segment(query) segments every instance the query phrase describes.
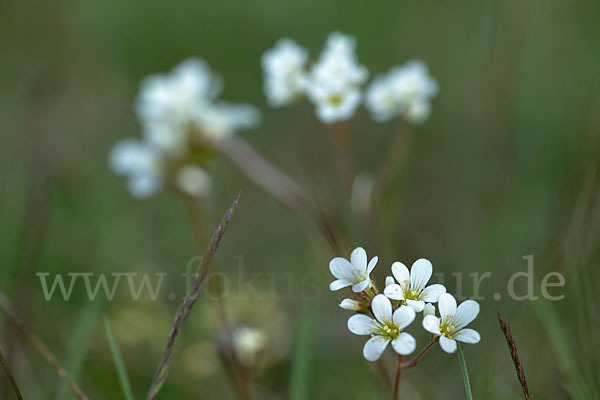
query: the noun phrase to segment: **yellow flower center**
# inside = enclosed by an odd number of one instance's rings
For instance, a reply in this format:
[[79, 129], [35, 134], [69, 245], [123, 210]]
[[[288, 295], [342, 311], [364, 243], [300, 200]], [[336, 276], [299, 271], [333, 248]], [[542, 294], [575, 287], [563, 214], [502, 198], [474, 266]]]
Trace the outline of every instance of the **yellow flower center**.
[[328, 99], [329, 103], [335, 106], [337, 106], [341, 104], [343, 100], [343, 96], [340, 94], [334, 94], [328, 97], [330, 98]]
[[399, 327], [392, 322], [387, 322], [383, 324], [380, 324], [380, 326], [377, 330], [376, 334], [390, 340], [394, 340], [395, 339], [399, 336], [402, 331]]

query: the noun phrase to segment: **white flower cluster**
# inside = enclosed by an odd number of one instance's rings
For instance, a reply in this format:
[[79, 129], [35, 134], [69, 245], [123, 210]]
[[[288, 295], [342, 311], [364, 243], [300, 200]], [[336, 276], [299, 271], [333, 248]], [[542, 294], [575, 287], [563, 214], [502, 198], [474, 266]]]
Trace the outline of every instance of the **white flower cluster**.
[[211, 183], [210, 175], [205, 171], [205, 161], [210, 155], [210, 143], [231, 136], [236, 130], [251, 127], [258, 123], [260, 113], [253, 107], [222, 102], [215, 100], [222, 88], [221, 80], [214, 75], [203, 60], [192, 58], [181, 63], [169, 73], [149, 76], [143, 81], [136, 103], [136, 111], [142, 125], [143, 133], [143, 140], [126, 139], [116, 144], [112, 149], [109, 156], [109, 164], [115, 172], [128, 177], [128, 188], [133, 196], [143, 198], [151, 196], [167, 183], [190, 195], [203, 196], [209, 194]]
[[369, 73], [366, 68], [358, 63], [355, 53], [356, 42], [353, 37], [336, 32], [329, 36], [324, 49], [316, 63], [308, 69], [308, 52], [291, 39], [287, 38], [281, 39], [275, 46], [264, 54], [262, 61], [265, 82], [264, 89], [269, 103], [273, 106], [280, 106], [287, 105], [306, 96], [315, 105], [318, 118], [325, 123], [332, 123], [337, 121], [350, 119], [361, 102], [361, 93], [360, 86], [365, 83]]
[[[419, 259], [413, 264], [410, 270], [400, 262], [393, 263], [391, 269], [393, 277], [387, 277], [383, 294], [379, 293], [369, 276], [379, 259], [375, 256], [368, 262], [366, 251], [359, 246], [351, 253], [350, 260], [339, 257], [332, 259], [329, 265], [330, 271], [336, 279], [330, 285], [330, 290], [334, 291], [351, 286], [354, 293], [360, 293], [361, 299], [345, 299], [340, 303], [340, 307], [358, 313], [348, 318], [348, 328], [353, 334], [371, 336], [363, 348], [363, 356], [370, 361], [377, 361], [390, 342], [395, 352], [401, 355], [410, 355], [416, 348], [416, 340], [412, 335], [404, 330], [415, 320], [416, 313], [423, 312], [423, 328], [432, 335], [432, 339], [447, 353], [455, 353], [457, 346], [456, 341], [467, 343], [479, 343], [480, 337], [476, 331], [465, 327], [476, 318], [479, 312], [479, 304], [473, 300], [466, 300], [458, 306], [454, 297], [440, 284], [427, 285], [433, 273], [433, 266], [427, 259]], [[436, 317], [434, 303], [438, 303], [440, 317]]]
[[366, 105], [370, 110], [375, 120], [383, 122], [400, 115], [410, 122], [421, 123], [429, 117], [431, 108], [430, 101], [437, 94], [438, 88], [437, 82], [429, 75], [427, 67], [423, 62], [416, 60], [408, 61], [404, 66], [392, 68], [386, 75], [376, 77], [368, 89], [366, 95]]
[[[264, 91], [270, 104], [275, 107], [288, 105], [303, 98], [310, 100], [316, 106], [316, 113], [319, 120], [327, 124], [350, 119], [363, 100], [362, 86], [368, 78], [368, 70], [358, 62], [355, 52], [356, 42], [353, 37], [335, 32], [329, 35], [325, 47], [315, 64], [309, 65], [308, 52], [291, 39], [285, 38], [276, 43], [275, 47], [265, 53], [262, 60], [264, 80]], [[426, 65], [419, 61], [410, 61], [405, 66], [393, 68], [387, 75], [376, 78], [366, 92], [365, 103], [376, 121], [381, 122], [400, 116], [413, 123], [423, 122], [429, 115], [431, 106], [430, 102], [437, 92], [437, 83], [429, 74]]]

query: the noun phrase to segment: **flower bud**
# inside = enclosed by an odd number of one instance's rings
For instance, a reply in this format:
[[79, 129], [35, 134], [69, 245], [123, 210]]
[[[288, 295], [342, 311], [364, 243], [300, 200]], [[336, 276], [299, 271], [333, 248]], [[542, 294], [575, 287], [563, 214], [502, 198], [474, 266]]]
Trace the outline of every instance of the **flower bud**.
[[339, 305], [341, 308], [346, 310], [359, 312], [364, 311], [366, 310], [365, 306], [360, 302], [352, 299], [347, 298], [342, 300], [342, 301]]

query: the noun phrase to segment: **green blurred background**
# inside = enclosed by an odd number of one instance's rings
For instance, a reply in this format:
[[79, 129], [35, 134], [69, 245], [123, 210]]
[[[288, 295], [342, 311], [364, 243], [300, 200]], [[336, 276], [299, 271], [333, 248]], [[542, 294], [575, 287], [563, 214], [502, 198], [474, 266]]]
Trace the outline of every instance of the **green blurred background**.
[[[165, 72], [190, 55], [204, 58], [225, 79], [224, 99], [255, 104], [264, 112], [262, 125], [241, 135], [285, 171], [298, 179], [323, 208], [337, 211], [350, 239], [343, 255], [359, 244], [381, 258], [374, 274], [381, 286], [392, 261], [410, 263], [421, 256], [432, 260], [436, 272], [444, 272], [449, 291], [458, 290], [451, 273], [492, 272], [493, 278], [481, 284], [482, 313], [472, 326], [483, 334], [481, 344], [465, 347], [475, 399], [513, 399], [522, 395], [496, 316], [497, 310], [511, 323], [534, 399], [600, 399], [598, 353], [598, 237], [600, 226], [600, 111], [600, 3], [580, 0], [470, 1], [258, 1], [6, 1], [0, 3], [0, 251], [3, 266], [0, 288], [10, 297], [30, 328], [40, 336], [93, 399], [122, 398], [101, 319], [103, 312], [111, 319], [137, 399], [146, 395], [177, 305], [163, 296], [157, 301], [135, 301], [120, 291], [112, 302], [90, 301], [80, 286], [69, 301], [44, 299], [36, 272], [166, 272], [177, 278], [197, 251], [184, 205], [175, 195], [164, 192], [143, 202], [129, 196], [123, 179], [112, 174], [106, 163], [108, 148], [121, 138], [141, 135], [132, 105], [141, 79], [150, 73]], [[345, 323], [348, 313], [337, 306], [342, 294], [328, 292], [330, 251], [318, 231], [253, 186], [224, 158], [213, 165], [214, 190], [207, 203], [206, 229], [211, 231], [240, 188], [242, 200], [217, 257], [219, 270], [238, 280], [237, 256], [243, 257], [243, 274], [263, 274], [254, 281], [259, 291], [226, 300], [234, 323], [258, 325], [268, 332], [270, 349], [254, 381], [258, 399], [309, 399], [389, 398], [374, 370], [361, 356], [364, 339], [348, 333]], [[375, 75], [415, 57], [425, 60], [440, 86], [429, 122], [416, 127], [408, 151], [378, 212], [383, 238], [379, 245], [364, 242], [349, 210], [348, 197], [339, 181], [325, 127], [316, 122], [312, 109], [304, 105], [275, 110], [267, 107], [262, 91], [260, 56], [282, 36], [294, 38], [316, 56], [333, 29], [356, 36], [359, 60]], [[214, 329], [206, 300], [200, 301], [184, 328], [171, 373], [159, 399], [227, 399], [233, 396], [215, 350]], [[11, 366], [26, 399], [73, 399], [47, 363], [18, 335], [11, 333], [9, 321], [2, 316], [2, 349], [10, 354]], [[403, 375], [403, 399], [464, 398], [457, 358], [437, 349]], [[565, 275], [564, 300], [558, 302], [493, 300], [493, 293], [505, 293], [509, 276], [527, 268], [522, 256], [534, 254], [536, 295], [544, 274], [555, 270]], [[360, 170], [376, 173], [397, 125], [374, 123], [363, 107], [350, 124], [353, 152]], [[165, 279], [166, 292], [185, 293], [182, 279]], [[290, 284], [298, 296], [275, 296], [272, 285], [286, 293]], [[315, 287], [320, 287], [316, 301], [298, 294]], [[472, 297], [466, 276], [463, 294]], [[428, 340], [421, 332], [416, 338], [421, 346]]]

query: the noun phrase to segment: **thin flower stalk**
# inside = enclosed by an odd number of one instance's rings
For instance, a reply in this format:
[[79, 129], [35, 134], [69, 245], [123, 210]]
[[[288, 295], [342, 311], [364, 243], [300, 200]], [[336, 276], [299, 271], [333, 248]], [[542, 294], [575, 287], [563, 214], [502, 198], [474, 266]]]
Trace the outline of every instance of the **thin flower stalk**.
[[402, 355], [398, 354], [397, 359], [397, 370], [395, 378], [394, 392], [394, 396], [393, 398], [394, 400], [398, 400], [399, 396], [399, 391], [401, 375], [402, 367], [402, 359], [403, 359]]

